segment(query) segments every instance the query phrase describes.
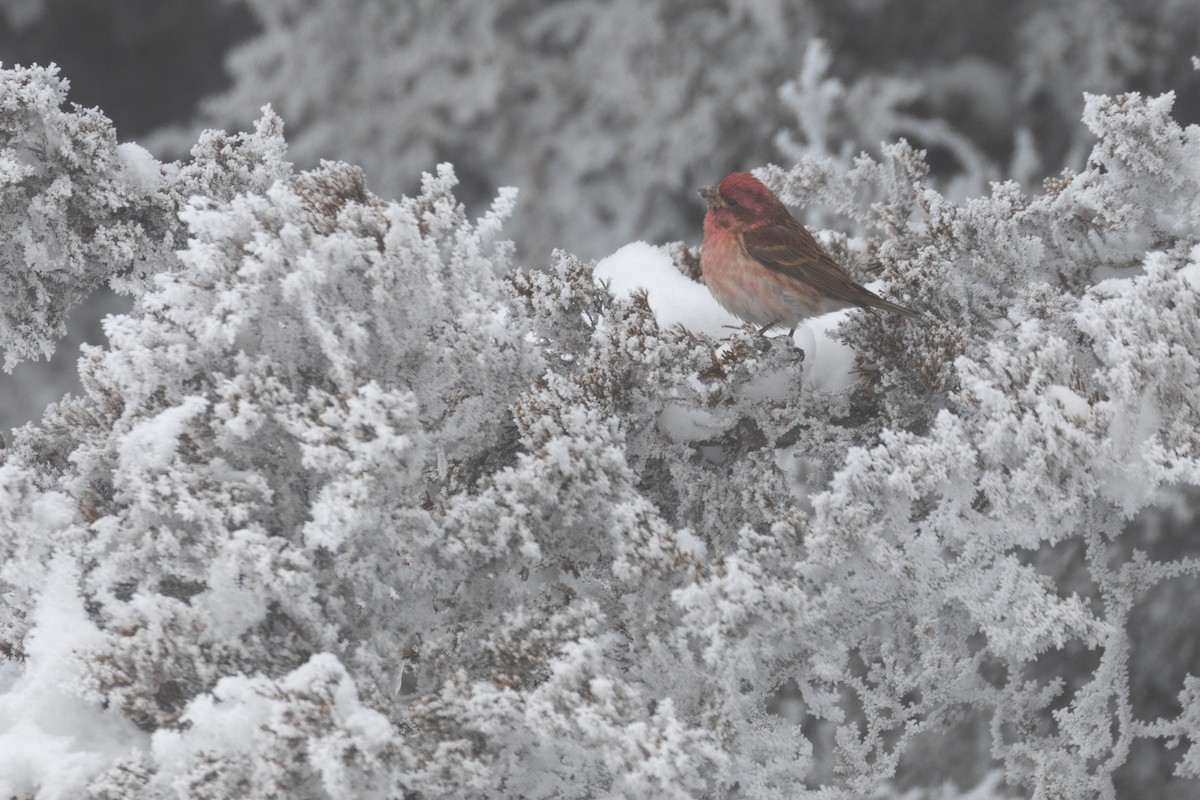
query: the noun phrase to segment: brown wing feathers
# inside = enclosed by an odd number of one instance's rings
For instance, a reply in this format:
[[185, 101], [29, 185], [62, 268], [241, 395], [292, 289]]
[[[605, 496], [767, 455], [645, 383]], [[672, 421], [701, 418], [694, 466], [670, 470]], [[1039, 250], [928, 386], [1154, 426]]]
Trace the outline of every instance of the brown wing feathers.
[[885, 309], [916, 318], [922, 317], [919, 313], [882, 299], [866, 288], [856, 283], [824, 252], [808, 230], [790, 216], [784, 220], [748, 230], [742, 235], [747, 254], [768, 268], [812, 286], [826, 296], [857, 305]]

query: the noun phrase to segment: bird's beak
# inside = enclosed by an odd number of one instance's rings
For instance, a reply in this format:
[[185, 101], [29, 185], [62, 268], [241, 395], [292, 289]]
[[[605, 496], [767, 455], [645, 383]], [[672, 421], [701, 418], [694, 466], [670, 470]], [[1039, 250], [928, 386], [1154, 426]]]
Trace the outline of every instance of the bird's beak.
[[717, 186], [706, 186], [699, 190], [700, 196], [705, 199], [709, 208], [722, 208], [727, 206], [727, 204], [720, 194]]

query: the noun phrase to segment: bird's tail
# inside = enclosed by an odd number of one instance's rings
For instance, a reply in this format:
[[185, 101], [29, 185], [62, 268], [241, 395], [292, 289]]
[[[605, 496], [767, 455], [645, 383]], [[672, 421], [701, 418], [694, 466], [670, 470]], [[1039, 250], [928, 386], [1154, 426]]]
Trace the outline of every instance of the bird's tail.
[[873, 295], [869, 302], [871, 307], [889, 311], [923, 322], [928, 323], [928, 318], [921, 313]]

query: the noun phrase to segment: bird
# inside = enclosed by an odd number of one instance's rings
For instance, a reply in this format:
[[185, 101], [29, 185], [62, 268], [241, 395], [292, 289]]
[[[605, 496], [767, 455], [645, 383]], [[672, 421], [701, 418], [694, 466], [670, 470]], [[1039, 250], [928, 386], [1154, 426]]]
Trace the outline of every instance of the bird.
[[761, 334], [777, 326], [789, 326], [792, 333], [802, 320], [849, 307], [887, 310], [908, 318], [925, 319], [920, 313], [882, 298], [856, 282], [820, 246], [809, 231], [795, 219], [775, 194], [749, 172], [732, 172], [716, 185], [698, 190], [708, 205], [704, 220], [701, 254], [701, 274], [708, 289], [721, 306], [742, 320], [759, 326]]

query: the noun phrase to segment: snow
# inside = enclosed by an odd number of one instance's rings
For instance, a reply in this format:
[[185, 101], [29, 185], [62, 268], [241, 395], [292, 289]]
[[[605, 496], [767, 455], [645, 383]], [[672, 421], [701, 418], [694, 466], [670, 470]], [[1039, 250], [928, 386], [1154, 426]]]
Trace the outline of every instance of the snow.
[[680, 404], [671, 403], [664, 407], [657, 420], [659, 429], [675, 442], [687, 442], [700, 441], [718, 436], [723, 431], [722, 422], [716, 415], [701, 409], [696, 409]]
[[151, 418], [138, 423], [124, 438], [121, 444], [119, 462], [122, 470], [131, 472], [143, 470], [165, 469], [169, 466], [178, 443], [178, 438], [189, 421], [207, 408], [207, 401], [199, 397], [190, 397], [179, 405], [168, 409]]
[[78, 576], [72, 557], [60, 553], [50, 564], [44, 591], [34, 615], [34, 627], [26, 641], [26, 669], [0, 698], [0, 797], [38, 796], [39, 800], [84, 797], [89, 780], [133, 749], [148, 746], [148, 737], [114, 710], [106, 710], [82, 698], [74, 689], [84, 673], [87, 649], [100, 643], [104, 636], [88, 618], [77, 590]]
[[614, 295], [629, 295], [638, 290], [647, 290], [650, 306], [661, 326], [666, 327], [678, 324], [694, 332], [720, 338], [728, 335], [729, 329], [739, 327], [741, 322], [717, 303], [703, 284], [690, 280], [675, 267], [669, 255], [661, 248], [639, 241], [627, 245], [597, 263], [594, 272], [597, 279], [607, 283]]
[[1060, 385], [1051, 385], [1046, 391], [1047, 398], [1055, 401], [1062, 409], [1065, 415], [1079, 421], [1086, 420], [1092, 414], [1092, 408], [1087, 400], [1067, 387]]
[[1112, 468], [1098, 471], [1105, 496], [1121, 508], [1127, 519], [1131, 517], [1157, 493], [1157, 489], [1136, 477], [1147, 469], [1147, 453], [1151, 449], [1157, 432], [1162, 427], [1162, 416], [1151, 396], [1141, 397], [1140, 407], [1135, 411], [1114, 406], [1107, 440], [1116, 455]]
[[[651, 307], [660, 325], [666, 327], [679, 324], [691, 331], [718, 338], [727, 337], [731, 328], [740, 327], [742, 323], [718, 304], [703, 284], [691, 280], [677, 269], [664, 249], [640, 241], [626, 245], [596, 264], [594, 271], [596, 279], [605, 283], [615, 295], [628, 295], [645, 289]], [[831, 335], [851, 310], [842, 310], [811, 319], [797, 327], [793, 340], [805, 353], [804, 369], [806, 382], [829, 391], [840, 391], [854, 383], [854, 351]]]
[[[287, 747], [297, 747], [296, 757], [311, 763], [329, 797], [349, 796], [346, 783], [352, 778], [351, 757], [383, 748], [395, 735], [386, 717], [362, 703], [352, 680], [334, 655], [321, 652], [277, 682], [262, 676], [235, 675], [221, 679], [211, 693], [200, 695], [189, 704], [185, 716], [188, 726], [180, 730], [159, 730], [153, 737], [152, 750], [163, 768], [162, 776], [176, 785], [186, 782], [190, 773], [220, 759], [246, 759], [269, 762], [272, 744], [279, 740]], [[303, 747], [307, 724], [318, 718], [325, 724]]]
[[1200, 253], [1193, 252], [1193, 263], [1187, 265], [1179, 271], [1180, 277], [1193, 288], [1200, 292]]
[[161, 168], [161, 164], [143, 147], [133, 142], [117, 145], [116, 154], [131, 184], [148, 192], [158, 191], [165, 183]]
[[854, 363], [854, 351], [832, 335], [851, 310], [841, 310], [808, 320], [797, 328], [793, 338], [796, 343], [805, 353], [804, 368], [806, 383], [831, 391], [839, 391], [847, 388], [855, 382]]

